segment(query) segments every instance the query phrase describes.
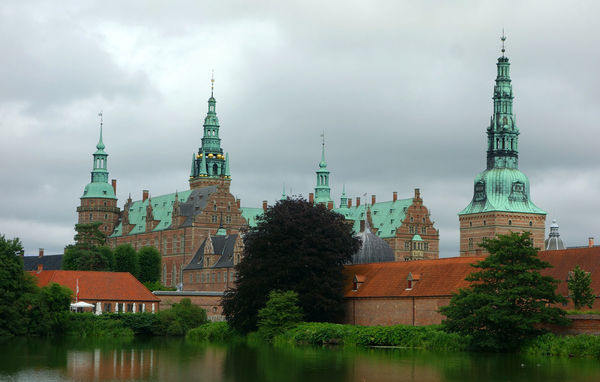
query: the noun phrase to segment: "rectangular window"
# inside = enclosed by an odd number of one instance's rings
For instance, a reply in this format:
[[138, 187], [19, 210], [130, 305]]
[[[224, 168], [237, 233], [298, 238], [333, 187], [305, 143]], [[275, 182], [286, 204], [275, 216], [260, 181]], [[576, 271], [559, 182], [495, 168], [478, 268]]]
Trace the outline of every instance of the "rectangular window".
[[217, 223], [218, 219], [218, 216], [216, 215], [212, 215], [212, 223]]
[[138, 304], [138, 307], [137, 312], [141, 312], [139, 313], [143, 312], [143, 304], [139, 303], [141, 304]]
[[229, 216], [226, 216], [226, 222], [227, 224], [231, 224], [231, 216], [227, 215]]
[[406, 250], [410, 249], [410, 243], [409, 241], [405, 241], [404, 249]]
[[104, 312], [111, 312], [111, 305], [113, 304], [109, 303], [105, 303], [104, 306]]
[[409, 226], [409, 232], [410, 234], [414, 234], [415, 232], [415, 227], [413, 226]]
[[428, 242], [425, 242], [424, 245], [424, 250], [429, 250], [428, 246]]
[[193, 283], [193, 274], [190, 274], [189, 277], [189, 282], [192, 283]]
[[134, 304], [132, 303], [128, 303], [127, 306], [127, 312], [133, 312], [133, 308]]
[[426, 234], [427, 230], [427, 228], [423, 226], [421, 229], [421, 233], [424, 234]]

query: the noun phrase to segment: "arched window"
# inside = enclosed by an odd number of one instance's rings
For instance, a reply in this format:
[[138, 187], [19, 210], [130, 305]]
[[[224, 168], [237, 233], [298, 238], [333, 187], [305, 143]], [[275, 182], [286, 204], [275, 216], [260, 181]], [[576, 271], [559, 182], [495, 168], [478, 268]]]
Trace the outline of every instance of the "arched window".
[[218, 167], [216, 163], [213, 166], [213, 174], [216, 175], [218, 174]]

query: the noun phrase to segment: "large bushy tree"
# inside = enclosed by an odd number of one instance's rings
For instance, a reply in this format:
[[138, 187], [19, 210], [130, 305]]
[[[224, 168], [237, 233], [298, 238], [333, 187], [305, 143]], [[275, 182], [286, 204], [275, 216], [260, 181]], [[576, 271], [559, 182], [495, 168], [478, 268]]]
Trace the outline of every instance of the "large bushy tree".
[[88, 250], [105, 245], [106, 239], [106, 235], [100, 230], [101, 222], [93, 222], [91, 223], [80, 223], [75, 225], [75, 229], [76, 233], [74, 238], [76, 246], [81, 249]]
[[349, 262], [353, 253], [359, 249], [360, 243], [353, 235], [351, 226], [345, 220], [343, 216], [333, 212], [320, 205], [315, 206], [305, 200], [287, 198], [270, 207], [259, 219], [256, 227], [249, 230], [244, 237], [244, 257], [236, 267], [238, 275], [235, 289], [227, 291], [223, 300], [224, 312], [230, 325], [239, 331], [246, 332], [256, 330], [258, 310], [265, 306], [269, 292], [273, 290], [288, 290], [298, 293], [299, 305], [304, 313], [304, 318], [309, 321], [334, 321], [339, 319], [343, 312], [343, 300], [342, 291], [344, 279], [342, 272], [343, 264]]
[[139, 270], [139, 266], [138, 257], [136, 252], [134, 248], [129, 244], [123, 244], [116, 247], [114, 253], [114, 266], [113, 270], [117, 272], [128, 272], [137, 277]]
[[578, 264], [569, 274], [567, 282], [570, 295], [576, 309], [578, 310], [585, 306], [591, 309], [595, 300], [595, 296], [591, 286], [591, 273], [584, 271]]
[[23, 265], [23, 261], [20, 255], [23, 250], [22, 245], [18, 238], [10, 239], [6, 239], [4, 235], [0, 235], [0, 337], [26, 334], [28, 329], [28, 308], [32, 300], [38, 289], [33, 278], [24, 272]]
[[555, 293], [559, 281], [547, 276], [540, 275], [540, 271], [551, 266], [537, 257], [537, 250], [533, 247], [530, 232], [500, 235], [495, 239], [484, 239], [482, 246], [489, 252], [489, 256], [473, 265], [478, 271], [470, 274], [465, 280], [473, 282], [469, 288], [463, 289], [453, 296], [449, 305], [439, 310], [447, 317], [443, 322], [447, 330], [472, 336], [472, 345], [476, 348], [491, 351], [504, 351], [516, 349], [527, 339], [539, 334], [541, 330], [537, 324], [546, 323], [567, 324], [563, 310], [552, 305], [566, 301], [563, 297]]
[[151, 246], [146, 246], [138, 251], [139, 273], [138, 280], [143, 283], [150, 282], [155, 282], [159, 281], [161, 273], [161, 256], [158, 250]]

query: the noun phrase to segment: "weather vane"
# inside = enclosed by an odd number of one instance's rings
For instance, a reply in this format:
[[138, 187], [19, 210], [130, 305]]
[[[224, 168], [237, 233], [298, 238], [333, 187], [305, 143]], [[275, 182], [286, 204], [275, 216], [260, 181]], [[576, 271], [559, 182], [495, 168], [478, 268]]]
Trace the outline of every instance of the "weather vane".
[[322, 139], [322, 146], [324, 147], [325, 142], [324, 133], [324, 129], [322, 133], [320, 136]]
[[98, 115], [100, 118], [100, 124], [102, 128], [103, 122], [103, 113], [101, 110], [98, 114]]
[[214, 76], [214, 69], [212, 69], [211, 86], [211, 97], [213, 96], [214, 86], [214, 81], [215, 83]]
[[501, 38], [502, 44], [501, 52], [502, 52], [504, 58], [505, 48], [505, 43], [506, 37], [504, 31], [504, 27], [502, 30], [502, 34]]

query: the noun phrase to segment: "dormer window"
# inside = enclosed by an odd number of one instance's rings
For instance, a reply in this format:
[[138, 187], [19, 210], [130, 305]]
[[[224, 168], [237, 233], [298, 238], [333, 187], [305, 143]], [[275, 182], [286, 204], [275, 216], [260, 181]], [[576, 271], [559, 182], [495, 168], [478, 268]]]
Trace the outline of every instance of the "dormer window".
[[407, 286], [406, 290], [412, 290], [420, 278], [420, 274], [412, 274], [410, 271], [407, 277]]
[[366, 279], [365, 276], [356, 274], [354, 276], [353, 282], [353, 286], [352, 291], [358, 291], [358, 290], [363, 283], [364, 283]]

